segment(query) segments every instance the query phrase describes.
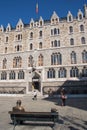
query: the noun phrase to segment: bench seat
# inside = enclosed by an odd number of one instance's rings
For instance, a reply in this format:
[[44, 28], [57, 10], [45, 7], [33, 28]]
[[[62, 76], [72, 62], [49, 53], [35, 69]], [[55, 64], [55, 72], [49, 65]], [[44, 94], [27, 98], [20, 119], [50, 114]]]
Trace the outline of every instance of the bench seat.
[[58, 112], [17, 112], [9, 111], [10, 116], [12, 121], [13, 121], [14, 125], [18, 123], [20, 124], [24, 122], [25, 121], [33, 121], [37, 122], [38, 121], [43, 122], [41, 121], [48, 122], [54, 122], [52, 123], [58, 122]]

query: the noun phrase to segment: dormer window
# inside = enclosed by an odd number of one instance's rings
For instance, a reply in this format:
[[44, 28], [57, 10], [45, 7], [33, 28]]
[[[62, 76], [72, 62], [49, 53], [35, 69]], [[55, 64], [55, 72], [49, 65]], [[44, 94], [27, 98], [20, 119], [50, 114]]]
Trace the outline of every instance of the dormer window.
[[0, 31], [0, 32], [4, 32], [4, 28], [1, 24]]
[[73, 21], [73, 17], [70, 11], [69, 11], [67, 16], [67, 20], [68, 22], [72, 22]]
[[19, 31], [23, 29], [24, 25], [21, 19], [20, 18], [16, 26], [16, 29]]
[[31, 27], [33, 27], [33, 23], [31, 23]]
[[40, 26], [42, 26], [42, 21], [40, 21]]
[[69, 22], [73, 21], [72, 20], [71, 16], [69, 16]]
[[79, 18], [81, 21], [82, 19], [82, 15], [80, 13]]
[[83, 18], [83, 14], [81, 10], [79, 9], [77, 16], [78, 14], [78, 20], [80, 20], [80, 22]]
[[41, 28], [43, 25], [43, 19], [40, 15], [40, 18], [39, 23], [38, 23]]
[[59, 18], [55, 11], [54, 11], [52, 16], [51, 19], [51, 24], [57, 24], [59, 22]]

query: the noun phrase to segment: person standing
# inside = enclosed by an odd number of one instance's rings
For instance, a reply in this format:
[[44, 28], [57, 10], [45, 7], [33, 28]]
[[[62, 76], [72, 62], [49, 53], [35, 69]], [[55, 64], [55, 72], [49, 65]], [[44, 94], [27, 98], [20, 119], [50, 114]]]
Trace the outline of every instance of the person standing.
[[66, 94], [65, 89], [63, 87], [61, 90], [61, 94], [62, 106], [65, 106], [66, 104], [66, 98], [67, 98], [65, 94]]
[[33, 100], [37, 100], [37, 91], [35, 89], [33, 95], [34, 95], [33, 98]]

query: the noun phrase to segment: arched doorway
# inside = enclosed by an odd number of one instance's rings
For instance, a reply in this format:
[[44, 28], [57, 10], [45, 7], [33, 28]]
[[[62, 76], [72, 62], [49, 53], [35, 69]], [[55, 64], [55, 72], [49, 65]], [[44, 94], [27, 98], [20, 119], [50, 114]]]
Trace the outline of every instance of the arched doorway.
[[33, 89], [35, 89], [39, 91], [40, 93], [41, 91], [41, 83], [40, 76], [36, 71], [35, 74], [32, 79], [32, 83]]

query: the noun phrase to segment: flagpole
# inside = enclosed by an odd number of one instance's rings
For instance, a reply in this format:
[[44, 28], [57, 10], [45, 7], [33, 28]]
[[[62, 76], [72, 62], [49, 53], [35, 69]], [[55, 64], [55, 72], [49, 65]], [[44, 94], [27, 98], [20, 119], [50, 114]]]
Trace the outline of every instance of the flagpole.
[[36, 20], [38, 20], [38, 2], [37, 0], [36, 7]]

